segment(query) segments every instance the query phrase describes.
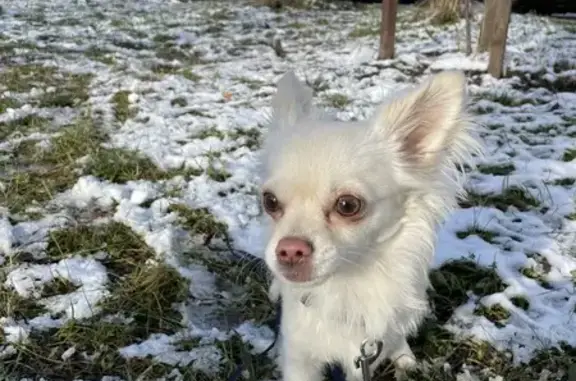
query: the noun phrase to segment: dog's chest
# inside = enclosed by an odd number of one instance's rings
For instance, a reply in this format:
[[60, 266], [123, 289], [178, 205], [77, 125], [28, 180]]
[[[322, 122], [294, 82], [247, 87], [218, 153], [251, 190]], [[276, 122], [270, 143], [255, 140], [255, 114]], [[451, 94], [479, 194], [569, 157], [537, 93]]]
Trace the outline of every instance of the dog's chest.
[[[298, 300], [284, 302], [282, 321], [282, 332], [285, 339], [290, 341], [290, 345], [296, 347], [325, 362], [337, 361], [344, 362], [352, 361], [352, 357], [359, 349], [362, 341], [367, 338], [367, 333], [361, 316], [356, 314], [351, 310], [339, 308], [321, 309], [317, 306], [305, 304]], [[327, 306], [322, 302], [322, 306]]]

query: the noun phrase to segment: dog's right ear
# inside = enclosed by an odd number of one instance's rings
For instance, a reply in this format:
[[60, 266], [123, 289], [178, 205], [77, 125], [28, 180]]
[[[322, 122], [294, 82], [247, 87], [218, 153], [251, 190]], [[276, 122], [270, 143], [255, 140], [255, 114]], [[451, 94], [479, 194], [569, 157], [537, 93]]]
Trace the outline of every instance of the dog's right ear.
[[272, 101], [273, 114], [272, 118], [273, 124], [276, 128], [282, 129], [293, 125], [301, 118], [310, 113], [312, 106], [312, 98], [313, 94], [311, 89], [300, 82], [291, 70], [281, 77], [277, 85], [277, 92]]

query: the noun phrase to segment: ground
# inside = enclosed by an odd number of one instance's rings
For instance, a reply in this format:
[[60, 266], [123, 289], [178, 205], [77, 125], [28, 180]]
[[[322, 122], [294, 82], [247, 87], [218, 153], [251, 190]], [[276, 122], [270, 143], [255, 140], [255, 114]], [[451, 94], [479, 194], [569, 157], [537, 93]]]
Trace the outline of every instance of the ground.
[[[268, 276], [262, 263], [261, 212], [258, 205], [256, 161], [276, 80], [291, 68], [314, 89], [315, 102], [344, 120], [367, 118], [383, 97], [438, 71], [452, 68], [466, 70], [470, 92], [470, 106], [488, 154], [467, 168], [467, 194], [439, 232], [436, 262], [431, 274], [435, 289], [430, 291], [433, 314], [411, 342], [421, 364], [413, 380], [568, 380], [571, 364], [576, 363], [576, 208], [576, 23], [528, 15], [512, 17], [506, 77], [498, 81], [486, 75], [486, 55], [463, 56], [463, 23], [435, 25], [414, 7], [400, 8], [396, 60], [376, 61], [379, 10], [375, 5], [358, 9], [272, 10], [242, 2], [117, 1], [9, 0], [1, 5], [0, 22], [0, 355], [2, 379], [89, 380], [226, 380], [238, 362], [245, 364], [244, 380], [278, 380], [273, 351], [268, 358], [254, 355], [270, 345], [273, 334], [267, 324], [274, 312], [266, 296]], [[375, 380], [391, 380], [390, 369], [384, 366]]]

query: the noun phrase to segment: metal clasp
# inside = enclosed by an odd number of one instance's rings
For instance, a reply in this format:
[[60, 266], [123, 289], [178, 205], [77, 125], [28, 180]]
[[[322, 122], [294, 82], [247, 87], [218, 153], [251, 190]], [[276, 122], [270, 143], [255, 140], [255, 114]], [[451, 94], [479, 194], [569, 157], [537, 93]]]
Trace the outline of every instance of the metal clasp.
[[[362, 343], [360, 349], [360, 355], [354, 361], [356, 368], [360, 368], [362, 372], [362, 381], [371, 381], [370, 366], [379, 356], [381, 354], [383, 347], [383, 342], [378, 340], [373, 341], [366, 339]], [[374, 350], [368, 351], [368, 348], [373, 347], [375, 346]]]

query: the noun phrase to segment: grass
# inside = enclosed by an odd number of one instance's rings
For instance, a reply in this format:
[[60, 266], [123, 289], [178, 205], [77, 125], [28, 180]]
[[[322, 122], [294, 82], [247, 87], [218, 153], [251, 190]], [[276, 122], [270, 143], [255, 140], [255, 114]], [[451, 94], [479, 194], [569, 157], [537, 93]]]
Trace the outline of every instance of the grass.
[[562, 157], [562, 161], [566, 162], [570, 162], [576, 159], [576, 149], [569, 149], [565, 151]]
[[351, 38], [358, 38], [370, 36], [378, 36], [379, 34], [379, 26], [375, 25], [376, 26], [366, 25], [359, 25], [354, 28], [349, 34], [350, 39]]
[[139, 262], [132, 272], [118, 283], [111, 296], [100, 303], [104, 314], [123, 315], [131, 321], [131, 334], [136, 337], [146, 338], [153, 333], [173, 333], [182, 327], [182, 315], [175, 309], [176, 305], [184, 302], [188, 295], [188, 282], [173, 268], [163, 264], [148, 265], [143, 262]]
[[81, 225], [53, 231], [50, 234], [46, 251], [47, 255], [53, 262], [77, 254], [85, 256], [92, 255], [102, 251], [108, 254], [102, 262], [107, 268], [113, 282], [132, 272], [149, 259], [154, 258], [154, 253], [139, 236], [127, 226], [118, 222], [110, 222], [110, 223], [93, 226], [87, 225]]
[[563, 186], [572, 186], [576, 181], [576, 179], [574, 178], [562, 178], [560, 179], [554, 180], [553, 183], [554, 185]]
[[42, 298], [58, 295], [67, 294], [72, 292], [79, 288], [79, 287], [75, 285], [69, 280], [65, 278], [59, 277], [55, 277], [53, 280], [43, 285], [41, 296]]
[[13, 175], [6, 184], [5, 188], [0, 191], [0, 204], [7, 206], [11, 213], [21, 213], [31, 206], [40, 206], [44, 203], [52, 199], [56, 194], [69, 188], [75, 183], [76, 179], [75, 174], [58, 168], [50, 170], [30, 172], [21, 172]]
[[173, 99], [170, 102], [172, 106], [185, 107], [188, 105], [186, 98], [182, 97], [177, 97]]
[[[130, 343], [132, 338], [127, 324], [99, 322], [79, 322], [73, 321], [58, 329], [52, 329], [46, 332], [34, 332], [28, 342], [15, 345], [15, 353], [6, 357], [3, 361], [3, 372], [12, 378], [19, 379], [25, 377], [41, 377], [49, 379], [76, 379], [80, 377], [87, 379], [94, 379], [99, 375], [117, 376], [126, 379], [136, 379], [140, 376], [144, 375], [155, 378], [166, 376], [171, 369], [165, 365], [156, 363], [149, 359], [134, 359], [126, 360], [117, 351], [118, 346]], [[70, 348], [74, 348], [73, 352], [67, 352]], [[90, 356], [90, 360], [86, 360], [86, 355]]]
[[[460, 371], [465, 364], [477, 366], [499, 372], [506, 366], [511, 366], [505, 353], [498, 351], [487, 343], [469, 338], [459, 338], [447, 330], [443, 326], [453, 314], [454, 310], [469, 300], [469, 292], [480, 297], [503, 291], [505, 286], [493, 268], [482, 268], [471, 260], [462, 260], [449, 261], [430, 273], [432, 288], [429, 293], [433, 315], [423, 325], [416, 336], [410, 339], [409, 342], [417, 358], [429, 363], [425, 371], [419, 370], [410, 374], [410, 380], [455, 380], [454, 375]], [[382, 376], [376, 380], [390, 380], [385, 376], [391, 372], [383, 369]], [[446, 371], [444, 367], [445, 362], [450, 365], [450, 371]]]
[[56, 80], [56, 76], [58, 72], [57, 68], [52, 66], [45, 66], [34, 64], [24, 65], [14, 66], [0, 72], [0, 84], [9, 91], [19, 93], [23, 93], [28, 92], [34, 88], [42, 88], [55, 85]]
[[351, 101], [346, 95], [338, 93], [334, 93], [332, 94], [328, 94], [325, 96], [326, 100], [330, 106], [335, 107], [333, 108], [343, 109], [348, 105], [352, 102]]
[[29, 114], [25, 116], [20, 118], [5, 122], [0, 122], [0, 139], [4, 140], [14, 135], [19, 134], [25, 135], [34, 132], [38, 132], [46, 130], [50, 121], [43, 117], [41, 117], [36, 114]]
[[116, 62], [112, 51], [100, 48], [96, 46], [90, 46], [84, 53], [85, 56], [92, 60], [111, 66], [115, 64]]
[[172, 204], [168, 209], [169, 212], [173, 212], [179, 215], [179, 219], [182, 226], [188, 231], [194, 234], [205, 236], [205, 242], [209, 242], [213, 238], [220, 238], [224, 237], [228, 227], [223, 223], [218, 221], [210, 214], [209, 210], [205, 208], [193, 209], [183, 204]]
[[32, 64], [9, 67], [7, 70], [0, 72], [0, 83], [9, 91], [17, 93], [26, 93], [35, 88], [41, 89], [54, 88], [54, 91], [42, 93], [40, 97], [35, 103], [40, 107], [75, 107], [79, 104], [86, 101], [89, 97], [88, 89], [93, 76], [92, 74], [84, 74], [60, 72], [55, 66], [44, 66]]
[[3, 96], [4, 97], [0, 97], [0, 114], [6, 112], [9, 108], [16, 109], [20, 107], [20, 102], [15, 99], [15, 98]]
[[478, 168], [479, 172], [485, 174], [489, 174], [497, 176], [506, 176], [510, 174], [515, 170], [515, 166], [512, 164], [503, 164], [499, 165], [479, 165]]
[[499, 235], [496, 233], [480, 229], [476, 227], [474, 227], [465, 231], [461, 231], [456, 233], [456, 235], [459, 239], [463, 239], [471, 235], [476, 235], [485, 241], [489, 243], [493, 243], [495, 238]]
[[[74, 255], [95, 255], [106, 266], [110, 279], [110, 295], [101, 301], [93, 318], [66, 322], [63, 326], [42, 332], [32, 331], [30, 342], [16, 344], [14, 354], [3, 357], [0, 378], [19, 379], [25, 377], [55, 379], [96, 379], [105, 374], [129, 380], [168, 379], [174, 368], [181, 372], [183, 381], [225, 381], [239, 362], [247, 369], [244, 379], [251, 381], [274, 378], [276, 370], [272, 360], [255, 356], [238, 335], [212, 344], [196, 338], [185, 338], [174, 344], [183, 352], [212, 345], [223, 358], [217, 375], [204, 375], [189, 366], [168, 366], [150, 358], [126, 359], [119, 355], [118, 348], [143, 341], [154, 333], [174, 333], [182, 328], [183, 318], [178, 307], [191, 301], [190, 310], [208, 301], [193, 299], [189, 294], [190, 284], [174, 268], [157, 262], [157, 255], [138, 234], [122, 223], [110, 221], [96, 225], [76, 220], [72, 215], [67, 227], [52, 230], [47, 238], [44, 261], [50, 262]], [[219, 161], [225, 154], [237, 149], [257, 150], [261, 145], [263, 129], [257, 127], [222, 131], [208, 126], [192, 138], [200, 139], [217, 138], [232, 144], [226, 151], [207, 154], [210, 164], [203, 171], [186, 169], [162, 170], [148, 157], [134, 151], [102, 146], [108, 139], [106, 132], [96, 127], [89, 116], [60, 129], [50, 138], [29, 137], [9, 149], [3, 170], [6, 177], [0, 203], [8, 206], [14, 221], [24, 221], [19, 216], [31, 206], [43, 206], [56, 194], [71, 187], [80, 175], [91, 174], [101, 179], [121, 184], [134, 180], [164, 181], [178, 175], [189, 177], [203, 174], [213, 181], [223, 183], [232, 176]], [[540, 352], [526, 367], [513, 366], [507, 353], [498, 351], [487, 343], [456, 336], [444, 327], [456, 308], [467, 302], [471, 293], [480, 297], [503, 291], [506, 286], [493, 268], [478, 266], [472, 259], [447, 262], [430, 274], [434, 288], [429, 291], [433, 313], [411, 342], [418, 359], [427, 362], [426, 371], [418, 371], [409, 378], [416, 381], [456, 381], [455, 373], [467, 366], [481, 371], [478, 381], [488, 381], [489, 374], [498, 374], [508, 381], [542, 380], [543, 370], [552, 372], [548, 379], [566, 379], [566, 369], [576, 363], [576, 350], [566, 345]], [[267, 296], [268, 274], [261, 260], [249, 259], [220, 247], [229, 242], [226, 225], [213, 217], [207, 208], [193, 208], [178, 200], [167, 209], [176, 214], [181, 227], [204, 242], [186, 247], [186, 260], [203, 265], [216, 276], [217, 297], [210, 300], [227, 328], [249, 319], [264, 325], [275, 311]], [[3, 70], [0, 75], [0, 94], [6, 90], [14, 93], [0, 98], [0, 114], [27, 103], [44, 108], [84, 108], [93, 77], [62, 72], [59, 68], [29, 64]], [[176, 48], [170, 27], [156, 29], [162, 32], [148, 36], [130, 28], [128, 19], [116, 19], [110, 25], [138, 38], [150, 38], [155, 45], [152, 56], [166, 60], [152, 66], [152, 73], [158, 81], [169, 75], [179, 76], [193, 91], [217, 79], [195, 65], [203, 61], [190, 47]], [[480, 195], [472, 193], [462, 206], [489, 205], [509, 212], [511, 206], [521, 211], [532, 211], [541, 205], [526, 189], [510, 187], [497, 194]], [[24, 299], [0, 281], [0, 315], [27, 320], [46, 312], [39, 301]], [[6, 140], [36, 132], [55, 132], [57, 124], [33, 114], [13, 121], [0, 123], [0, 139]], [[121, 88], [110, 100], [116, 123], [121, 125], [136, 117], [138, 110], [130, 101], [130, 92]], [[169, 98], [174, 111], [205, 118], [218, 117], [203, 112], [204, 107], [190, 104], [190, 100], [177, 93]], [[73, 292], [78, 287], [65, 278], [57, 278], [41, 287], [42, 298]], [[535, 76], [521, 84], [552, 89], [573, 89], [575, 84], [569, 77], [549, 80]], [[121, 54], [92, 46], [82, 54], [89, 59], [109, 65], [112, 72]], [[501, 326], [507, 323], [511, 313], [500, 305], [481, 306], [474, 311]], [[509, 107], [540, 103], [535, 100], [500, 93], [484, 96], [487, 100]], [[226, 10], [206, 13], [216, 23], [205, 30], [220, 34], [237, 15]], [[507, 176], [518, 170], [511, 164], [479, 165], [479, 173], [496, 176]], [[497, 233], [473, 227], [456, 233], [459, 238], [475, 235], [488, 242], [497, 241]], [[350, 38], [377, 37], [378, 27], [362, 22], [351, 31]], [[332, 107], [342, 110], [352, 103], [345, 94], [320, 95]], [[544, 285], [545, 264], [517, 270]], [[124, 40], [115, 44], [144, 56], [148, 47], [138, 41]], [[535, 134], [562, 133], [560, 126], [550, 124], [525, 132], [537, 142]], [[231, 78], [253, 91], [264, 83], [247, 75]], [[316, 95], [328, 90], [328, 83], [319, 77], [308, 83]], [[270, 21], [296, 29], [303, 27], [287, 12], [280, 21]], [[518, 308], [530, 311], [530, 300], [523, 296], [514, 296], [509, 299]], [[29, 100], [20, 93], [50, 88], [56, 89]], [[552, 181], [554, 185], [571, 187], [576, 179], [568, 177]], [[557, 61], [552, 70], [558, 72], [569, 70], [569, 62]], [[576, 153], [570, 149], [560, 154], [563, 161], [574, 161]], [[375, 381], [390, 380], [388, 369], [383, 368]], [[497, 104], [486, 102], [479, 112], [490, 113]], [[221, 197], [238, 189], [222, 184]], [[511, 115], [520, 122], [529, 121], [529, 115]], [[489, 129], [506, 129], [504, 125], [492, 124]], [[35, 22], [47, 22], [40, 12]], [[452, 22], [450, 16], [440, 22]], [[101, 19], [111, 19], [101, 12]]]
[[12, 317], [16, 319], [22, 319], [27, 320], [46, 312], [46, 309], [33, 300], [28, 298], [23, 298], [15, 291], [11, 287], [7, 287], [4, 283], [5, 279], [4, 273], [0, 278], [3, 284], [0, 287], [0, 316], [5, 317]]
[[120, 90], [115, 93], [112, 97], [111, 101], [113, 105], [113, 109], [115, 118], [119, 123], [123, 124], [129, 119], [134, 117], [137, 113], [137, 109], [131, 106], [131, 103], [129, 99], [131, 92], [126, 90]]
[[461, 200], [459, 203], [461, 207], [466, 208], [476, 206], [492, 206], [504, 212], [506, 212], [510, 207], [514, 207], [520, 211], [525, 211], [539, 206], [540, 202], [525, 190], [514, 186], [506, 188], [501, 194], [480, 195], [469, 191], [466, 200]]
[[184, 69], [181, 74], [182, 74], [183, 77], [193, 82], [198, 82], [198, 81], [203, 78], [199, 75], [194, 73], [192, 70], [188, 69]]
[[[32, 143], [22, 144], [16, 148], [13, 156], [14, 160], [7, 165], [4, 169], [8, 175], [5, 188], [0, 192], [0, 201], [9, 208], [12, 213], [18, 213], [23, 212], [30, 206], [40, 207], [59, 193], [71, 187], [79, 176], [77, 160], [94, 150], [105, 140], [106, 136], [94, 127], [91, 118], [84, 117], [78, 119], [75, 123], [64, 128], [50, 140], [50, 146], [46, 149], [41, 149]], [[12, 123], [15, 125], [6, 126], [4, 131], [19, 127], [34, 130], [46, 129], [47, 120], [31, 115]]]
[[96, 127], [90, 116], [85, 116], [75, 121], [76, 122], [64, 128], [56, 135], [51, 139], [50, 146], [41, 157], [42, 161], [58, 166], [73, 166], [77, 164], [78, 159], [83, 157], [98, 149], [101, 143], [106, 141], [107, 135]]
[[[120, 183], [141, 179], [157, 181], [181, 175], [185, 177], [195, 176], [200, 173], [196, 170], [181, 168], [166, 171], [159, 168], [148, 158], [134, 151], [116, 148], [104, 148], [100, 145], [107, 140], [107, 135], [95, 126], [90, 117], [82, 117], [72, 124], [63, 128], [53, 136], [47, 149], [39, 149], [33, 141], [18, 146], [13, 155], [18, 161], [12, 163], [14, 169], [5, 189], [0, 193], [0, 201], [7, 205], [13, 213], [23, 212], [28, 206], [40, 206], [51, 199], [58, 193], [70, 188], [81, 174], [95, 176], [104, 180]], [[45, 128], [47, 120], [33, 116], [0, 128], [7, 133], [12, 129], [22, 126], [31, 130]], [[85, 157], [89, 158], [82, 163], [78, 160]], [[23, 167], [28, 170], [15, 169]]]
[[528, 299], [522, 296], [515, 296], [511, 298], [510, 299], [510, 300], [515, 306], [524, 310], [528, 310], [530, 308], [530, 304]]
[[54, 91], [44, 93], [38, 101], [38, 106], [43, 108], [52, 107], [58, 107], [62, 108], [67, 107], [75, 108], [80, 104], [86, 102], [89, 98], [89, 87], [93, 78], [93, 74], [65, 74], [55, 87]]
[[242, 76], [238, 77], [234, 77], [233, 80], [246, 85], [249, 89], [256, 90], [260, 88], [264, 85], [264, 82], [260, 80], [246, 77]]
[[493, 268], [485, 268], [481, 267], [471, 260], [455, 260], [442, 265], [439, 269], [431, 271], [430, 278], [432, 283], [433, 289], [430, 293], [435, 318], [442, 323], [447, 321], [452, 315], [454, 309], [465, 303], [468, 299], [468, 290], [479, 296], [484, 296], [503, 291], [505, 286], [500, 278]]
[[193, 260], [200, 263], [216, 276], [218, 287], [229, 292], [231, 296], [220, 312], [221, 317], [227, 321], [229, 325], [235, 325], [247, 320], [251, 320], [257, 323], [266, 323], [271, 319], [275, 309], [268, 297], [269, 273], [261, 259], [228, 255], [217, 253], [209, 252], [204, 254], [190, 253]]
[[[140, 180], [147, 180], [156, 181], [171, 178], [179, 174], [179, 171], [165, 171], [159, 168], [148, 158], [135, 151], [116, 148], [101, 148], [92, 154], [83, 172], [114, 183], [124, 184], [129, 181]], [[180, 174], [185, 174], [186, 170], [182, 170]]]
[[500, 305], [495, 303], [494, 305], [487, 307], [489, 306], [480, 305], [475, 309], [474, 314], [476, 315], [480, 315], [485, 317], [492, 322], [498, 327], [500, 328], [505, 326], [505, 321], [509, 319], [511, 315], [510, 312]]

